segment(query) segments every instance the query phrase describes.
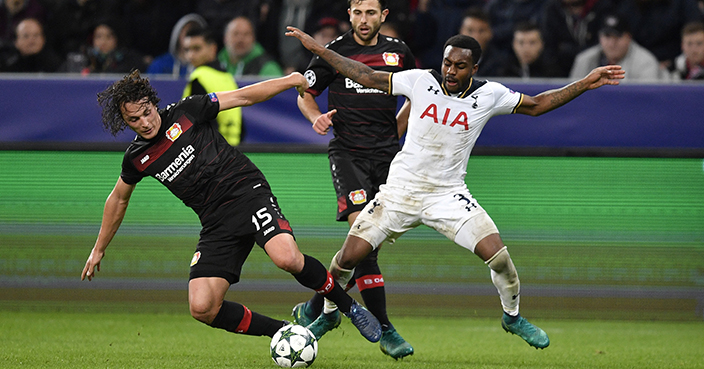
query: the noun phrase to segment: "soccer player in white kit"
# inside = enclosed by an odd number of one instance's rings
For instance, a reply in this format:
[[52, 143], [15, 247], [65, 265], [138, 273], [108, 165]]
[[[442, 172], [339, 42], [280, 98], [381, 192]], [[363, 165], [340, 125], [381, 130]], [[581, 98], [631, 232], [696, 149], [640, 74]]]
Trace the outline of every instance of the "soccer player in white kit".
[[[515, 267], [493, 221], [471, 195], [464, 181], [469, 155], [483, 127], [492, 116], [515, 113], [537, 116], [564, 105], [586, 91], [606, 85], [618, 85], [625, 73], [620, 66], [612, 65], [596, 68], [585, 77], [562, 88], [544, 92], [534, 97], [515, 92], [498, 83], [474, 80], [472, 76], [477, 71], [482, 49], [474, 38], [461, 35], [450, 37], [444, 47], [441, 74], [430, 70], [411, 70], [394, 73], [375, 71], [363, 64], [341, 56], [317, 43], [308, 35], [292, 26], [285, 35], [298, 38], [307, 49], [324, 59], [341, 73], [366, 87], [379, 89], [390, 94], [406, 96], [411, 101], [405, 145], [392, 161], [386, 184], [380, 187], [378, 194], [362, 211], [351, 228], [341, 250], [333, 258], [329, 271], [342, 286], [351, 277], [353, 268], [369, 253], [386, 240], [392, 241], [407, 231], [422, 224], [433, 228], [459, 245], [475, 253], [489, 266], [492, 280], [498, 291], [504, 312], [501, 323], [504, 330], [519, 336], [536, 349], [549, 346], [549, 338], [543, 330], [529, 322], [519, 314], [519, 300], [520, 284]], [[326, 310], [334, 309], [334, 304], [326, 302]]]

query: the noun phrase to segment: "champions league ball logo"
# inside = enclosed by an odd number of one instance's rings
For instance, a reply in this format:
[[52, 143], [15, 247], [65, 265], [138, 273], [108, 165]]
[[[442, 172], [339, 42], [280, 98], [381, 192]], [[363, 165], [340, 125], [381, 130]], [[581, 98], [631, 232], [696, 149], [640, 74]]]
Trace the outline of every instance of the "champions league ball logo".
[[316, 73], [311, 70], [307, 70], [304, 75], [304, 76], [308, 82], [309, 86], [310, 87], [314, 86], [316, 82]]

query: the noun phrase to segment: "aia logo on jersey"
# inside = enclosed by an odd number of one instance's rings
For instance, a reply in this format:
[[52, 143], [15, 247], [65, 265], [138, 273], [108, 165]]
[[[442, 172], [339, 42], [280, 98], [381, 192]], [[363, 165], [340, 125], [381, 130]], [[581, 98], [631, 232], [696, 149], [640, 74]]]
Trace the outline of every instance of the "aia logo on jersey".
[[467, 114], [463, 111], [456, 112], [451, 110], [450, 108], [446, 108], [444, 112], [439, 112], [437, 105], [431, 103], [420, 116], [420, 119], [429, 118], [436, 124], [448, 125], [451, 127], [458, 125], [464, 127], [464, 131], [469, 130], [469, 125], [468, 118]]
[[211, 102], [218, 102], [218, 99], [216, 94], [214, 93], [209, 93], [208, 95], [210, 98]]
[[350, 200], [354, 205], [358, 205], [363, 204], [367, 201], [367, 197], [366, 192], [363, 188], [359, 190], [351, 191], [348, 196]]
[[166, 136], [170, 141], [174, 142], [183, 132], [181, 125], [179, 123], [175, 123], [165, 132]]
[[386, 52], [387, 53], [383, 53], [382, 57], [384, 61], [387, 66], [398, 66], [400, 58], [398, 54], [394, 53], [390, 53]]

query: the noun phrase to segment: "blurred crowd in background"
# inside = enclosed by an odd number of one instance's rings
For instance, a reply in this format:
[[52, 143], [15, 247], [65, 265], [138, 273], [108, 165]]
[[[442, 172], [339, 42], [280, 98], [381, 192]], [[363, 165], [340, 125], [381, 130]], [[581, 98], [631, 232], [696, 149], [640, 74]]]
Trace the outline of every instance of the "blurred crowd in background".
[[[207, 31], [216, 42], [217, 61], [222, 69], [237, 77], [250, 75], [268, 78], [306, 69], [312, 55], [295, 39], [284, 37], [285, 26], [293, 25], [309, 33], [323, 44], [350, 30], [347, 0], [0, 0], [0, 72], [37, 73], [125, 73], [135, 68], [145, 73], [187, 77], [193, 69], [194, 47], [184, 47], [184, 38], [194, 28]], [[387, 0], [389, 13], [380, 33], [405, 41], [416, 56], [418, 67], [439, 69], [442, 61], [442, 46], [447, 38], [459, 32], [478, 39], [483, 51], [477, 75], [483, 77], [544, 78], [581, 78], [596, 66], [620, 63], [627, 71], [626, 80], [657, 81], [704, 80], [704, 0]]]

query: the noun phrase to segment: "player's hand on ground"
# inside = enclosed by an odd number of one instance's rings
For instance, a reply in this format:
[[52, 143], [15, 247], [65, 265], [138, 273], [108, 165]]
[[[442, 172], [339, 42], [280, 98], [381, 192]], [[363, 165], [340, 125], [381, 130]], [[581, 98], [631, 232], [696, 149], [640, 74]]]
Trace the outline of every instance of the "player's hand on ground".
[[588, 84], [587, 89], [594, 89], [600, 87], [604, 85], [618, 85], [625, 76], [625, 72], [620, 65], [608, 65], [606, 66], [598, 67], [591, 71], [585, 78], [585, 80]]
[[311, 36], [297, 28], [292, 26], [287, 26], [288, 32], [285, 33], [286, 36], [295, 37], [300, 40], [302, 45], [307, 49], [317, 55], [324, 50], [324, 46], [315, 41]]
[[81, 276], [81, 280], [83, 280], [87, 277], [89, 281], [91, 281], [96, 271], [100, 271], [100, 263], [104, 255], [104, 252], [99, 252], [93, 249], [90, 255], [82, 272]]
[[335, 109], [331, 110], [326, 113], [322, 114], [317, 118], [313, 124], [314, 131], [321, 135], [326, 135], [332, 125], [332, 116], [338, 111]]
[[289, 75], [296, 79], [296, 89], [300, 96], [302, 97], [304, 96], [304, 92], [309, 88], [309, 85], [307, 80], [301, 73], [297, 72], [294, 72]]

